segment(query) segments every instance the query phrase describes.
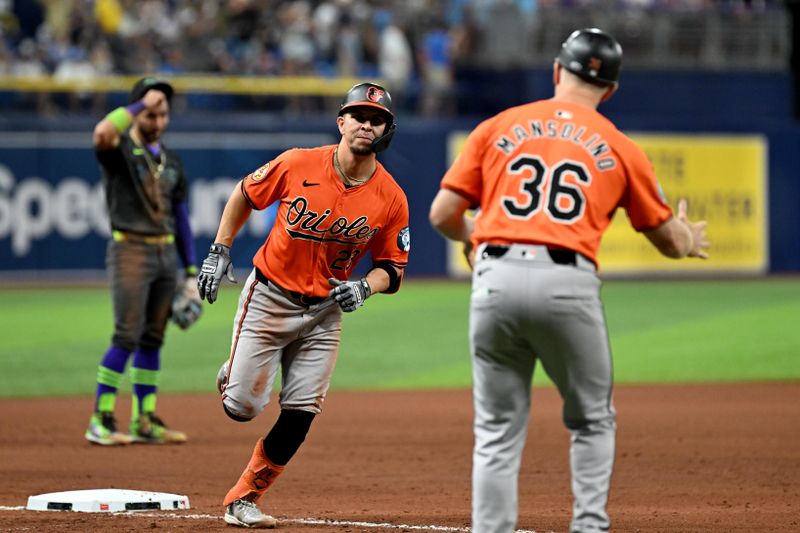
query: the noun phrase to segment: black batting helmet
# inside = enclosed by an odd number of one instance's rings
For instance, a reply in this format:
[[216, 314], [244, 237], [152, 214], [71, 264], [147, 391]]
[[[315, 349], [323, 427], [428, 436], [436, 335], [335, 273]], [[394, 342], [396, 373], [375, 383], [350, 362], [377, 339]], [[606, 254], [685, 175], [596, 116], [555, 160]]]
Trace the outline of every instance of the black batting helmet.
[[372, 150], [376, 153], [385, 150], [389, 145], [396, 129], [396, 123], [394, 115], [391, 109], [392, 105], [392, 101], [391, 96], [387, 90], [381, 86], [373, 83], [366, 82], [355, 85], [346, 93], [337, 116], [341, 116], [350, 109], [357, 107], [371, 107], [379, 109], [385, 113], [387, 126], [383, 135], [373, 140], [372, 145]]
[[574, 31], [564, 42], [556, 61], [564, 68], [590, 83], [601, 86], [609, 86], [614, 85], [618, 82], [622, 59], [622, 49], [620, 45], [611, 35], [597, 28], [588, 28]]
[[135, 102], [143, 98], [148, 91], [152, 89], [156, 89], [162, 91], [165, 95], [168, 101], [170, 101], [174, 92], [173, 87], [168, 82], [152, 77], [146, 77], [138, 80], [133, 87], [130, 93], [129, 98], [130, 102]]

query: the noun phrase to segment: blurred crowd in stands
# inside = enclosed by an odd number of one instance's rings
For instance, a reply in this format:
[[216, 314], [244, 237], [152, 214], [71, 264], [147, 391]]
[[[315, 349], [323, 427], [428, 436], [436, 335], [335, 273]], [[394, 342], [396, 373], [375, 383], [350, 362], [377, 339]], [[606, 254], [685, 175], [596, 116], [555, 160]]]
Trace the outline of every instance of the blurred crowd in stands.
[[454, 68], [495, 45], [502, 56], [502, 46], [519, 48], [520, 41], [510, 28], [533, 28], [538, 11], [555, 8], [581, 9], [668, 10], [702, 13], [710, 9], [744, 14], [783, 7], [778, 0], [313, 0], [0, 0], [0, 76], [51, 76], [57, 79], [88, 79], [94, 76], [156, 74], [209, 73], [243, 76], [310, 75], [384, 79], [403, 107], [404, 94], [419, 94], [412, 106], [421, 114], [448, 113]]

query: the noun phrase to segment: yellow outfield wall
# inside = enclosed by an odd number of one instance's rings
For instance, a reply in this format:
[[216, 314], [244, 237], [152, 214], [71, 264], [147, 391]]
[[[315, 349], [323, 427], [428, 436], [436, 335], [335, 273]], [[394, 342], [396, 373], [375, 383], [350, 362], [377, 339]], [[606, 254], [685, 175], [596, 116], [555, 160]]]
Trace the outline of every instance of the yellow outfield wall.
[[[166, 74], [154, 76], [169, 82], [179, 95], [192, 93], [213, 94], [307, 96], [331, 96], [340, 97], [354, 85], [364, 80], [348, 77], [296, 76], [232, 76], [193, 74]], [[54, 76], [23, 76], [5, 75], [0, 77], [0, 90], [26, 92], [63, 93], [88, 92], [128, 92], [136, 81], [143, 76], [91, 76], [83, 78], [58, 78]], [[385, 83], [375, 79], [374, 83]]]
[[[688, 215], [691, 220], [707, 220], [711, 259], [704, 261], [675, 261], [661, 256], [645, 237], [631, 229], [625, 210], [618, 210], [610, 227], [604, 237], [598, 257], [601, 272], [605, 274], [651, 274], [718, 273], [758, 274], [766, 272], [769, 263], [767, 202], [768, 196], [767, 156], [768, 148], [766, 139], [760, 135], [654, 134], [631, 134], [632, 139], [644, 149], [653, 164], [660, 183], [670, 204], [676, 211], [678, 199], [685, 198], [688, 202]], [[469, 272], [459, 245], [451, 243], [449, 251], [449, 269], [452, 275], [465, 275]], [[449, 143], [449, 158], [451, 163], [460, 151], [468, 133], [452, 133]]]

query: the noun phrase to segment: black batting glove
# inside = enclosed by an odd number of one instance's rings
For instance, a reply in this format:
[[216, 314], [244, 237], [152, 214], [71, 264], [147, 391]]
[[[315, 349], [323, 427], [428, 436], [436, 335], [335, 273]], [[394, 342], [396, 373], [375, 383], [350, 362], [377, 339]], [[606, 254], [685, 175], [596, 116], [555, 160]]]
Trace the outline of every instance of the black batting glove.
[[329, 292], [329, 296], [335, 300], [343, 311], [347, 312], [351, 312], [362, 306], [367, 298], [371, 295], [371, 289], [365, 278], [355, 281], [343, 281], [333, 278], [329, 278], [328, 281], [334, 288]]
[[197, 278], [198, 291], [201, 299], [206, 299], [211, 305], [217, 298], [218, 292], [223, 276], [227, 276], [228, 280], [233, 283], [236, 283], [234, 276], [230, 253], [230, 247], [218, 243], [214, 243], [210, 248], [207, 258], [203, 261], [200, 273]]

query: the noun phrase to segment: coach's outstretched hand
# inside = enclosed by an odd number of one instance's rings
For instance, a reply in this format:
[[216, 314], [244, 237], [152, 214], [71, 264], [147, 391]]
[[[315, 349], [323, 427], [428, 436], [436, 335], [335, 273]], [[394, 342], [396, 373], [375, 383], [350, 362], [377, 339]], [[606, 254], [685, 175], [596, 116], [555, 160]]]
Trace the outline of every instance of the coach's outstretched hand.
[[705, 220], [694, 222], [689, 220], [687, 214], [688, 208], [686, 199], [680, 199], [678, 203], [678, 209], [677, 218], [686, 225], [690, 232], [692, 237], [692, 244], [687, 257], [694, 257], [702, 259], [709, 259], [708, 253], [709, 243], [706, 230], [707, 223]]
[[343, 281], [333, 278], [329, 278], [328, 281], [334, 288], [329, 292], [329, 296], [336, 301], [343, 311], [347, 312], [351, 312], [362, 306], [367, 298], [371, 295], [371, 289], [365, 278], [355, 281]]
[[218, 292], [223, 276], [227, 276], [228, 280], [233, 283], [236, 283], [234, 276], [230, 253], [230, 247], [218, 243], [214, 243], [210, 248], [207, 258], [203, 261], [201, 270], [197, 280], [198, 289], [201, 300], [206, 299], [211, 305], [217, 298]]

